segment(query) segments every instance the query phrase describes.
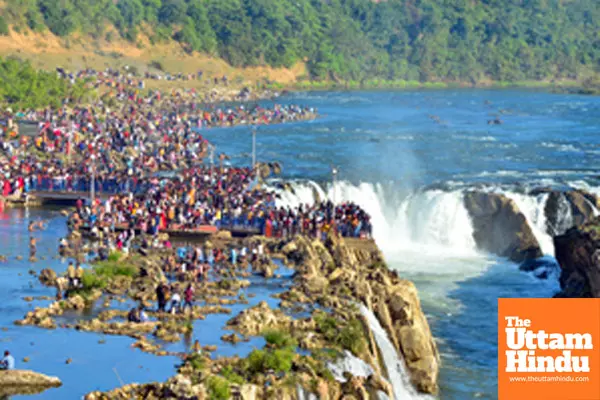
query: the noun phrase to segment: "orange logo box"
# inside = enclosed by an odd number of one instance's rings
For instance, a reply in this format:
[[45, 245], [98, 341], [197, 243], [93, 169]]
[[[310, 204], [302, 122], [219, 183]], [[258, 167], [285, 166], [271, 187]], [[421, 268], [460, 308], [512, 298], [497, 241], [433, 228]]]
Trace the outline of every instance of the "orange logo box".
[[499, 400], [600, 400], [600, 299], [498, 299], [498, 376]]

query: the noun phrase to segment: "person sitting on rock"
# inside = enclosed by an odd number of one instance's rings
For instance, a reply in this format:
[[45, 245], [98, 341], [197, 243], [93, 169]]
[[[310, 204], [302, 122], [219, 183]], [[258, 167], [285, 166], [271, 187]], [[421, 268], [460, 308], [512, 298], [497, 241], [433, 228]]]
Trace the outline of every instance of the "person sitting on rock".
[[13, 357], [8, 350], [4, 352], [4, 356], [0, 362], [0, 370], [14, 370], [15, 368], [15, 361]]
[[171, 304], [170, 311], [168, 311], [172, 314], [176, 314], [180, 311], [181, 303], [181, 298], [180, 294], [176, 291], [173, 291], [173, 294], [171, 298]]
[[138, 312], [139, 317], [139, 321], [140, 323], [144, 323], [149, 322], [149, 318], [145, 311], [143, 306], [140, 306]]
[[139, 309], [138, 307], [133, 307], [129, 312], [127, 318], [128, 322], [136, 323], [140, 323], [141, 321]]

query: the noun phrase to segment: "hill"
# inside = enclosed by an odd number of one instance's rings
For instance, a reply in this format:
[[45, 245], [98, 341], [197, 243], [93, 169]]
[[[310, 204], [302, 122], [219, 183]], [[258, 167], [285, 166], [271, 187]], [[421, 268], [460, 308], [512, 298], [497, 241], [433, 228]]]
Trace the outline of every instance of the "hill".
[[[293, 79], [308, 78], [316, 80], [361, 82], [370, 79], [483, 83], [487, 81], [558, 80], [581, 80], [597, 74], [600, 63], [600, 8], [595, 0], [391, 0], [383, 1], [355, 0], [12, 0], [0, 4], [0, 33], [13, 38], [27, 34], [63, 38], [63, 49], [90, 41], [109, 43], [127, 42], [134, 53], [141, 53], [177, 42], [190, 59], [199, 57], [217, 63], [220, 58], [233, 68], [261, 67], [280, 68], [284, 71], [306, 64], [306, 71], [288, 76]], [[24, 54], [31, 53], [28, 48], [20, 48]]]

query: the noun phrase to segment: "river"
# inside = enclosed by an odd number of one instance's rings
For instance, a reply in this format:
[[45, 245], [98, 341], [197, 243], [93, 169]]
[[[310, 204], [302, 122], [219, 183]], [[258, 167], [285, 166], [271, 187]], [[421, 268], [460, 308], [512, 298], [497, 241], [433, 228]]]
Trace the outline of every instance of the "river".
[[[442, 355], [441, 399], [497, 398], [496, 370], [497, 306], [498, 297], [550, 297], [558, 288], [556, 271], [545, 281], [518, 270], [517, 265], [476, 250], [470, 220], [461, 200], [464, 190], [475, 187], [501, 192], [514, 199], [529, 221], [549, 260], [554, 250], [543, 219], [544, 197], [525, 195], [526, 189], [545, 186], [577, 187], [600, 193], [599, 167], [600, 139], [600, 98], [517, 90], [447, 90], [403, 92], [329, 92], [297, 93], [278, 101], [315, 106], [323, 116], [316, 121], [260, 127], [257, 134], [257, 160], [280, 161], [283, 165], [283, 178], [294, 179], [294, 193], [282, 193], [281, 205], [314, 201], [315, 195], [358, 202], [372, 214], [375, 238], [384, 252], [391, 268], [398, 269], [403, 276], [415, 282]], [[38, 399], [75, 398], [93, 389], [107, 390], [124, 383], [163, 380], [173, 374], [176, 358], [158, 358], [130, 348], [133, 339], [95, 335], [61, 329], [50, 331], [11, 325], [14, 320], [22, 318], [30, 307], [21, 297], [54, 294], [42, 288], [27, 274], [30, 268], [38, 271], [45, 267], [65, 268], [64, 261], [53, 259], [58, 239], [66, 232], [65, 219], [55, 210], [13, 210], [0, 214], [0, 235], [8, 262], [0, 264], [0, 326], [9, 330], [0, 332], [0, 347], [11, 348], [19, 360], [27, 355], [32, 360], [24, 366], [63, 378], [63, 388], [34, 397]], [[250, 164], [251, 136], [248, 126], [206, 131], [207, 138], [218, 146], [215, 151], [230, 154], [232, 164]], [[40, 233], [40, 254], [49, 258], [32, 265], [14, 258], [18, 255], [27, 256], [27, 221], [39, 218], [49, 219], [49, 229]], [[339, 168], [336, 186], [331, 187], [331, 166]], [[500, 126], [487, 123], [497, 117], [503, 122]], [[218, 341], [220, 332], [202, 342]], [[225, 346], [223, 351], [230, 354], [236, 350]]]

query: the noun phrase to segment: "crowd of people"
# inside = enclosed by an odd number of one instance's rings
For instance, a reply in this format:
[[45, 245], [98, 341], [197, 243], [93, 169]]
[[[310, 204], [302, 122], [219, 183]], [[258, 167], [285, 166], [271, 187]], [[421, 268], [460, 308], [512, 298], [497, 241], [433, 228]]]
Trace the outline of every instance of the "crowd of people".
[[[175, 91], [165, 94], [155, 90], [143, 95], [129, 75], [116, 70], [105, 71], [85, 70], [74, 73], [59, 71], [65, 78], [80, 79], [94, 77], [104, 83], [108, 80], [118, 83], [116, 92], [102, 97], [91, 105], [17, 112], [7, 109], [0, 118], [4, 123], [0, 137], [0, 189], [4, 198], [25, 196], [32, 192], [89, 192], [93, 188], [98, 195], [96, 202], [85, 207], [81, 201], [71, 222], [75, 227], [84, 224], [101, 232], [121, 232], [127, 229], [155, 236], [166, 230], [193, 230], [205, 225], [221, 229], [242, 229], [275, 237], [286, 237], [300, 233], [318, 237], [331, 230], [345, 236], [367, 237], [372, 234], [369, 215], [352, 203], [335, 206], [329, 202], [292, 208], [277, 206], [277, 192], [257, 185], [260, 173], [250, 168], [240, 168], [223, 165], [226, 157], [221, 153], [217, 166], [206, 166], [207, 155], [214, 153], [214, 148], [203, 135], [203, 128], [241, 123], [265, 124], [309, 118], [317, 113], [315, 109], [293, 105], [276, 105], [271, 108], [239, 105], [225, 108], [203, 106], [187, 91]], [[37, 123], [34, 135], [19, 134], [17, 119], [25, 119]], [[120, 233], [119, 245], [126, 246], [127, 238]]]

